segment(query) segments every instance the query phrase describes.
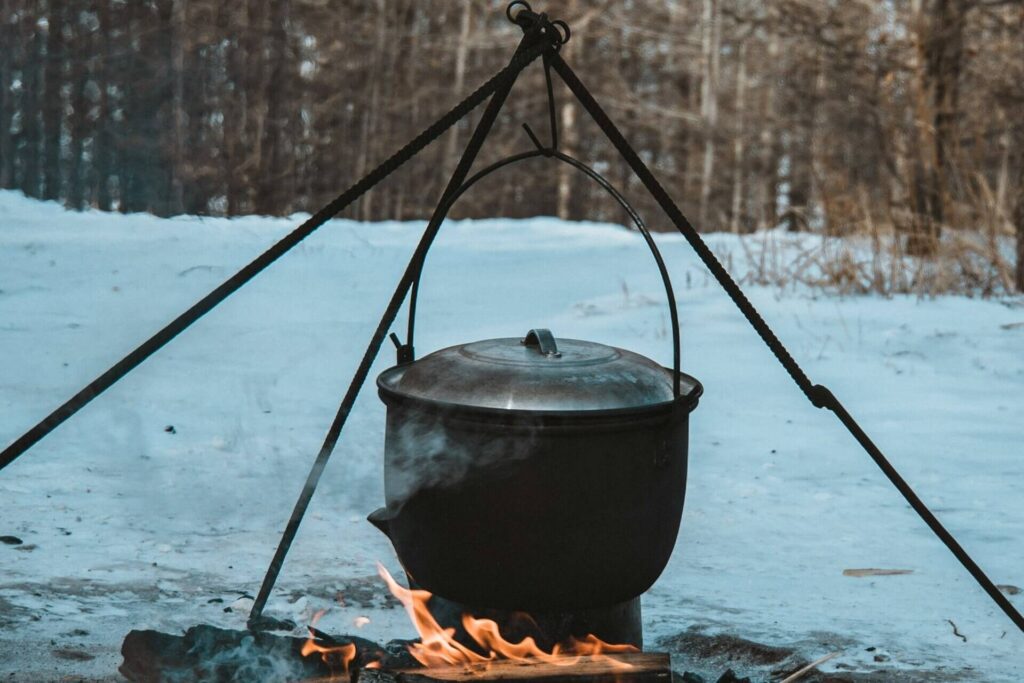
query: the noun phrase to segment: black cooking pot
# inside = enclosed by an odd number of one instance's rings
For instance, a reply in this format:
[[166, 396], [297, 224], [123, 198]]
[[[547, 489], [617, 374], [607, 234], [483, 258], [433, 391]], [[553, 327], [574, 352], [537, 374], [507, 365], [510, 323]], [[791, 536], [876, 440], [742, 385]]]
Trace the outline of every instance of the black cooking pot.
[[681, 372], [680, 325], [668, 270], [654, 240], [639, 215], [606, 179], [582, 162], [554, 149], [538, 149], [501, 159], [478, 172], [441, 201], [427, 230], [436, 233], [455, 200], [482, 178], [514, 163], [541, 157], [574, 167], [601, 186], [626, 212], [650, 249], [665, 288], [673, 343], [673, 368], [669, 370], [636, 353], [600, 344], [553, 337], [548, 330], [533, 330], [525, 337], [488, 340], [446, 348], [413, 362], [412, 352], [419, 269], [411, 286], [407, 342], [399, 345], [399, 364], [378, 377], [379, 394], [388, 407], [385, 452], [385, 506], [369, 518], [389, 536], [412, 583], [454, 602], [480, 607], [548, 613], [609, 606], [630, 601], [650, 587], [667, 564], [677, 535], [685, 493], [689, 416], [703, 391], [699, 381]]
[[447, 599], [466, 604], [525, 610], [579, 609], [620, 603], [646, 591], [663, 571], [676, 540], [685, 494], [689, 417], [703, 390], [698, 380], [626, 350], [586, 341], [554, 338], [547, 330], [533, 330], [524, 338], [491, 339], [447, 348], [385, 371], [378, 379], [379, 394], [388, 407], [385, 452], [385, 506], [369, 518], [390, 537], [405, 571], [416, 584]]

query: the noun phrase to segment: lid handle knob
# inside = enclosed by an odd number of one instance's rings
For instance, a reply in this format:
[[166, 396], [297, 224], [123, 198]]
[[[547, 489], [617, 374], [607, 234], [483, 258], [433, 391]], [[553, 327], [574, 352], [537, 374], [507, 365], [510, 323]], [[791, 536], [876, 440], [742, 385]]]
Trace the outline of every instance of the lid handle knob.
[[529, 347], [535, 347], [543, 355], [556, 358], [561, 356], [554, 337], [550, 330], [543, 328], [536, 328], [530, 330], [521, 343]]

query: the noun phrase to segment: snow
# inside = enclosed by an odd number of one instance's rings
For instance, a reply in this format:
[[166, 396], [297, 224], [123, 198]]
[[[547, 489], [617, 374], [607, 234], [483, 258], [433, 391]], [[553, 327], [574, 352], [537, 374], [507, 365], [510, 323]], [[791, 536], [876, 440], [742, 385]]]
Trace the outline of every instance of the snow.
[[[419, 222], [370, 223], [332, 221], [0, 473], [0, 534], [20, 537], [22, 546], [0, 545], [0, 672], [12, 680], [47, 680], [69, 673], [114, 681], [121, 638], [133, 627], [177, 631], [200, 622], [240, 628], [292, 506], [379, 316], [424, 226]], [[690, 629], [797, 647], [810, 659], [842, 649], [826, 671], [923, 671], [952, 680], [1017, 681], [1024, 673], [1024, 638], [930, 532], [831, 414], [811, 407], [677, 234], [657, 234], [676, 285], [683, 331], [683, 368], [704, 382], [706, 393], [692, 418], [687, 502], [675, 555], [643, 603], [647, 645]], [[1024, 586], [1024, 457], [1024, 324], [1022, 303], [954, 297], [836, 298], [811, 291], [749, 286], [747, 293], [814, 381], [828, 385], [996, 583]], [[0, 444], [7, 444], [180, 312], [294, 227], [304, 217], [217, 219], [71, 212], [9, 192], [0, 194]], [[426, 266], [416, 344], [419, 353], [470, 340], [523, 334], [532, 327], [629, 348], [666, 364], [671, 360], [668, 317], [657, 273], [641, 239], [620, 226], [538, 219], [455, 221], [445, 226]], [[390, 544], [363, 518], [383, 502], [381, 471], [384, 408], [367, 382], [287, 561], [267, 613], [307, 622], [318, 608], [331, 607], [321, 627], [378, 639], [412, 636], [411, 629], [375, 575], [375, 560], [398, 570]], [[743, 274], [742, 250], [732, 235], [709, 239]], [[910, 569], [906, 575], [853, 577], [842, 574], [850, 568]], [[389, 344], [374, 366], [371, 378], [394, 362]], [[94, 658], [68, 659], [68, 649]], [[404, 338], [404, 311], [395, 330]], [[1010, 600], [1024, 610], [1024, 593]]]

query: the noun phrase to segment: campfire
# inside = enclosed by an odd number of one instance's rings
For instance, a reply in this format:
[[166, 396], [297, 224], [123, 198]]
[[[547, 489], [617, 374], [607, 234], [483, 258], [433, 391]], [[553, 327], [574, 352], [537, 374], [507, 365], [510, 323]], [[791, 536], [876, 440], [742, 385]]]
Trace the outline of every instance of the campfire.
[[[331, 671], [340, 670], [342, 674], [349, 675], [358, 653], [357, 646], [352, 642], [339, 645], [325, 645], [318, 641], [323, 641], [321, 632], [316, 629], [316, 625], [327, 610], [321, 610], [315, 615], [309, 628], [310, 634], [300, 651], [303, 658], [315, 654], [319, 654], [321, 660]], [[373, 660], [365, 664], [365, 668], [380, 668], [380, 660]]]
[[[506, 67], [340, 195], [125, 356], [0, 452], [1, 470], [311, 234], [487, 101], [419, 242], [369, 342], [309, 473], [253, 603], [245, 633], [198, 625], [181, 636], [134, 631], [125, 639], [123, 672], [130, 680], [163, 681], [167, 669], [181, 669], [181, 680], [269, 680], [248, 673], [221, 676], [216, 672], [251, 667], [254, 656], [272, 652], [285, 662], [294, 649], [300, 669], [271, 680], [301, 680], [309, 674], [396, 672], [397, 680], [459, 680], [460, 676], [541, 680], [547, 678], [667, 676], [667, 658], [643, 653], [639, 598], [661, 576], [676, 545], [687, 483], [690, 418], [704, 390], [699, 380], [683, 372], [679, 314], [666, 262], [639, 215], [612, 184], [587, 164], [559, 150], [552, 74], [558, 76], [728, 295], [812, 405], [833, 413], [911, 506], [1010, 620], [1024, 632], [1024, 616], [956, 541], [827, 387], [812, 382], [649, 168], [559, 52], [572, 36], [568, 25], [515, 0], [506, 9], [506, 17], [523, 30], [523, 38]], [[427, 255], [455, 201], [481, 179], [519, 162], [542, 158], [570, 166], [600, 185], [625, 211], [648, 246], [664, 286], [671, 339], [671, 366], [626, 349], [557, 335], [541, 326], [519, 335], [460, 343], [417, 358], [414, 340], [416, 300]], [[361, 638], [328, 636], [311, 626], [309, 639], [273, 635], [283, 622], [263, 613], [316, 488], [387, 335], [397, 346], [395, 365], [379, 374], [376, 389], [387, 407], [384, 448], [384, 501], [368, 519], [389, 538], [404, 569], [417, 582], [406, 590], [384, 573], [385, 581], [405, 607], [421, 638], [399, 655]], [[470, 175], [479, 152], [522, 70], [539, 58], [544, 68], [551, 140], [546, 145], [524, 124], [533, 149], [503, 157]], [[405, 340], [390, 330], [407, 298], [408, 314]], [[550, 642], [508, 630], [520, 623], [533, 624]], [[519, 296], [537, 296], [537, 283], [528, 283]]]
[[607, 653], [635, 652], [639, 649], [631, 645], [616, 645], [605, 643], [590, 633], [581, 641], [570, 637], [565, 645], [556, 644], [549, 653], [538, 647], [534, 638], [526, 635], [519, 643], [510, 642], [501, 635], [498, 624], [493, 619], [479, 619], [467, 614], [462, 615], [462, 623], [466, 632], [475, 644], [487, 654], [482, 654], [458, 642], [453, 628], [442, 628], [431, 614], [427, 605], [433, 594], [425, 590], [407, 589], [398, 584], [382, 565], [378, 564], [378, 571], [393, 595], [402, 603], [419, 636], [419, 641], [410, 645], [410, 654], [425, 667], [485, 663], [500, 659], [522, 662], [533, 659], [559, 666], [570, 666], [578, 663], [580, 657], [587, 655], [606, 660], [615, 667], [630, 668], [629, 664], [611, 657]]
[[[494, 619], [478, 618], [466, 613], [462, 615], [461, 622], [469, 644], [457, 640], [455, 628], [441, 626], [432, 614], [428, 606], [434, 594], [426, 590], [405, 588], [398, 583], [381, 563], [377, 563], [378, 573], [392, 594], [403, 606], [419, 637], [407, 646], [408, 652], [422, 667], [448, 669], [460, 667], [478, 677], [496, 667], [503, 668], [505, 662], [522, 665], [543, 664], [553, 667], [578, 667], [585, 664], [592, 670], [598, 667], [610, 672], [623, 672], [633, 669], [635, 665], [621, 656], [626, 653], [636, 653], [640, 650], [631, 644], [610, 644], [590, 633], [581, 639], [570, 636], [547, 651], [541, 648], [534, 637], [528, 635], [514, 643], [502, 635], [500, 626]], [[322, 632], [315, 627], [326, 611], [319, 611], [309, 628], [310, 634], [300, 651], [303, 657], [318, 655], [323, 663], [332, 670], [350, 676], [358, 655], [356, 644], [325, 645]], [[539, 628], [528, 613], [517, 613], [514, 618], [535, 628]], [[364, 669], [380, 669], [383, 665], [382, 659], [372, 659], [361, 664]]]
[[[443, 625], [430, 606], [438, 597], [424, 589], [402, 587], [379, 562], [378, 573], [392, 595], [401, 603], [419, 637], [411, 641], [392, 641], [384, 647], [359, 637], [330, 635], [317, 626], [328, 610], [318, 610], [307, 627], [309, 635], [303, 639], [274, 634], [231, 631], [208, 626], [191, 627], [182, 637], [150, 631], [133, 631], [126, 637], [122, 649], [125, 661], [120, 670], [130, 681], [204, 680], [303, 681], [310, 683], [428, 683], [436, 681], [493, 680], [571, 681], [575, 683], [622, 683], [671, 680], [668, 655], [642, 652], [632, 644], [608, 643], [592, 633], [579, 637], [557, 633], [558, 641], [546, 648], [541, 643], [553, 639], [543, 622], [524, 612], [512, 612], [499, 619], [480, 617], [464, 611], [459, 617], [459, 628]], [[559, 625], [571, 623], [562, 618]]]

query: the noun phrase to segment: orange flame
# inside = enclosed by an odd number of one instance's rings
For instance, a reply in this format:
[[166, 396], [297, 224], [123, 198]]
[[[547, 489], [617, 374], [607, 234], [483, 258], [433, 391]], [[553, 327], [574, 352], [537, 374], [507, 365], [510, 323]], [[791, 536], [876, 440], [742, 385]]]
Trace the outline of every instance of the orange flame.
[[501, 636], [497, 622], [489, 619], [477, 619], [467, 614], [463, 616], [462, 623], [468, 635], [489, 654], [483, 656], [454, 640], [455, 629], [441, 627], [427, 609], [427, 603], [433, 595], [428, 591], [407, 589], [398, 584], [379, 562], [378, 572], [393, 594], [403, 605], [420, 637], [420, 641], [409, 646], [410, 654], [425, 667], [480, 663], [504, 659], [522, 662], [531, 658], [558, 666], [571, 666], [577, 664], [582, 656], [600, 657], [616, 668], [632, 668], [629, 663], [610, 657], [607, 653], [637, 652], [633, 645], [619, 645], [606, 643], [591, 634], [580, 640], [570, 638], [566, 643], [555, 645], [550, 653], [543, 651], [529, 635], [516, 644]]
[[356, 659], [357, 651], [355, 645], [351, 643], [335, 646], [325, 646], [316, 642], [312, 629], [324, 614], [326, 610], [322, 610], [316, 613], [310, 625], [310, 636], [301, 649], [301, 655], [305, 657], [315, 653], [319, 653], [323, 662], [332, 670], [340, 666], [343, 674], [348, 674], [351, 663]]
[[455, 629], [451, 628], [444, 629], [436, 621], [427, 608], [427, 603], [432, 595], [429, 591], [407, 589], [399, 585], [382, 565], [378, 562], [378, 572], [387, 585], [392, 594], [401, 602], [420, 637], [420, 642], [411, 644], [409, 650], [413, 657], [425, 666], [439, 666], [487, 661], [495, 658], [494, 654], [486, 658], [476, 653], [454, 640]]

